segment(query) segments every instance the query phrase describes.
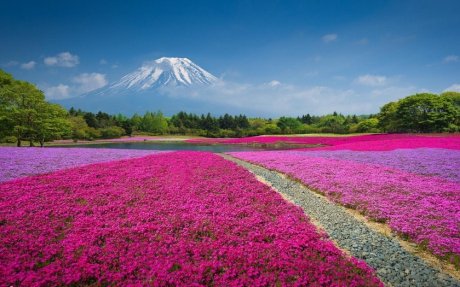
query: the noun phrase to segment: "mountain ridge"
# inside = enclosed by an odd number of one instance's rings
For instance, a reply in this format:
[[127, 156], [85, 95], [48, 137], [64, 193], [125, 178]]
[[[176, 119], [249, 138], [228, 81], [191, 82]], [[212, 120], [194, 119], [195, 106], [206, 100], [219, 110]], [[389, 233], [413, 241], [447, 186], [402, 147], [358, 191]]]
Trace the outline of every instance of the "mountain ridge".
[[163, 57], [155, 60], [144, 62], [144, 64], [133, 72], [127, 74], [116, 81], [100, 89], [87, 93], [93, 95], [117, 94], [129, 92], [136, 92], [153, 91], [165, 87], [183, 87], [206, 86], [211, 85], [219, 81], [219, 79], [187, 58], [169, 57]]

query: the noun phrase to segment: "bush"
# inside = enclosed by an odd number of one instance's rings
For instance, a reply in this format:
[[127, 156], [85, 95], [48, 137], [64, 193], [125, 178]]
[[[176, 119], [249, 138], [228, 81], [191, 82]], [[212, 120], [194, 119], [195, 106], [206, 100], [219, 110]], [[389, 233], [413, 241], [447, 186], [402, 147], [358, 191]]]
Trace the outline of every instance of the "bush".
[[276, 125], [272, 123], [270, 124], [266, 124], [263, 128], [263, 132], [260, 134], [279, 134], [281, 133], [281, 129]]
[[93, 140], [101, 137], [102, 135], [101, 131], [97, 129], [90, 127], [87, 129], [86, 130], [86, 135], [88, 140]]
[[298, 133], [301, 134], [321, 133], [320, 129], [314, 126], [306, 124], [302, 124], [302, 126], [298, 129]]
[[101, 137], [105, 139], [114, 138], [118, 138], [125, 134], [125, 130], [123, 128], [115, 126], [111, 126], [111, 127], [100, 129], [101, 135]]
[[380, 132], [379, 127], [379, 120], [375, 118], [371, 118], [362, 121], [357, 124], [351, 126], [349, 131], [352, 133], [375, 133]]
[[15, 143], [17, 142], [17, 138], [14, 136], [7, 136], [3, 138], [2, 137], [1, 142], [6, 143]]
[[460, 127], [454, 124], [449, 124], [449, 126], [443, 130], [445, 131], [444, 132], [454, 133], [456, 132], [460, 132]]

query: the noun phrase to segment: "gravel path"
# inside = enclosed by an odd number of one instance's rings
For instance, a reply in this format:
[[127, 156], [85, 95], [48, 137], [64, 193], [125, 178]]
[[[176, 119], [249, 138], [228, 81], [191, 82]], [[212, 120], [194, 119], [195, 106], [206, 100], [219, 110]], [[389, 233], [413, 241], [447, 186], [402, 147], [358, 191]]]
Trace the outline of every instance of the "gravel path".
[[387, 286], [460, 286], [460, 282], [449, 276], [429, 266], [421, 259], [411, 254], [401, 247], [398, 241], [373, 230], [347, 212], [345, 208], [332, 203], [298, 183], [285, 177], [280, 174], [232, 157], [228, 155], [221, 155], [227, 159], [233, 161], [249, 170], [270, 184], [289, 200], [303, 208], [306, 214], [322, 227], [337, 244], [341, 248], [348, 251], [352, 256], [364, 260], [376, 270], [377, 274]]

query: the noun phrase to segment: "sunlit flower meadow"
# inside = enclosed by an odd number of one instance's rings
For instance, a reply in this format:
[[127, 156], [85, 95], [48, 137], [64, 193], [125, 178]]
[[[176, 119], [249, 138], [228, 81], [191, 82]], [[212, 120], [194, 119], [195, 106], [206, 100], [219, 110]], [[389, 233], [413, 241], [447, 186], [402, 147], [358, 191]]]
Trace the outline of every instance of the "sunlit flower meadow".
[[[335, 202], [358, 210], [372, 219], [386, 223], [398, 234], [419, 244], [421, 248], [426, 248], [438, 256], [443, 257], [458, 265], [460, 256], [460, 146], [457, 142], [460, 137], [443, 137], [436, 138], [418, 137], [404, 140], [400, 139], [386, 141], [367, 141], [343, 144], [319, 149], [296, 151], [240, 152], [230, 154], [234, 156], [286, 174], [300, 181], [312, 189], [322, 193]], [[428, 146], [445, 148], [418, 148]]]
[[0, 184], [0, 285], [43, 286], [69, 285], [178, 286], [276, 286], [280, 285], [305, 286], [311, 284], [315, 286], [384, 286], [365, 263], [348, 256], [327, 239], [327, 235], [318, 231], [301, 209], [285, 201], [273, 190], [260, 182], [247, 170], [214, 154], [198, 152], [172, 152], [142, 157], [76, 167], [47, 174], [11, 180]]

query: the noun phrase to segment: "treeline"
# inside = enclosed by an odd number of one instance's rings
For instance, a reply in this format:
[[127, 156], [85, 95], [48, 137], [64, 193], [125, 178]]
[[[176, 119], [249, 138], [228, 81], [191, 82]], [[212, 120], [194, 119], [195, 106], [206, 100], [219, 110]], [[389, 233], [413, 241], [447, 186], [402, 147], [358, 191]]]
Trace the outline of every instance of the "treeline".
[[47, 141], [58, 139], [89, 140], [108, 138], [115, 138], [126, 135], [140, 134], [163, 135], [196, 135], [210, 137], [240, 137], [266, 134], [345, 133], [376, 133], [380, 132], [405, 133], [460, 132], [460, 92], [446, 92], [439, 95], [427, 93], [412, 95], [395, 102], [391, 102], [383, 106], [377, 115], [343, 115], [335, 112], [331, 114], [320, 116], [307, 114], [296, 117], [281, 117], [277, 119], [265, 118], [249, 118], [244, 115], [231, 115], [227, 114], [217, 117], [208, 113], [199, 115], [182, 111], [170, 117], [165, 116], [160, 112], [147, 112], [142, 115], [136, 114], [130, 117], [121, 114], [113, 115], [102, 112], [94, 113], [72, 108], [68, 111], [58, 105], [47, 102], [43, 93], [30, 83], [16, 80], [11, 75], [0, 70], [0, 142], [16, 142], [19, 147], [22, 141], [29, 141], [31, 145], [35, 142], [42, 145]]
[[147, 112], [143, 115], [135, 114], [131, 117], [127, 117], [121, 114], [112, 115], [102, 112], [94, 113], [72, 108], [69, 110], [70, 120], [73, 125], [73, 138], [90, 140], [100, 138], [110, 138], [119, 137], [123, 135], [141, 134], [162, 135], [170, 134], [183, 135], [196, 135], [214, 137], [243, 136], [250, 127], [248, 118], [244, 115], [233, 116], [228, 114], [218, 117], [214, 117], [210, 113], [198, 115], [192, 113], [180, 112], [170, 117], [165, 117], [161, 111], [155, 112]]
[[[446, 92], [439, 95], [426, 93], [409, 96], [396, 102], [391, 102], [383, 106], [378, 114], [372, 115], [344, 115], [336, 112], [327, 115], [317, 116], [308, 114], [296, 117], [281, 117], [277, 119], [255, 118], [248, 118], [244, 115], [233, 116], [228, 114], [217, 117], [213, 116], [209, 113], [199, 115], [182, 111], [170, 117], [166, 117], [160, 112], [147, 112], [143, 115], [134, 114], [131, 118], [120, 114], [114, 116], [100, 111], [96, 114], [73, 109], [69, 111], [71, 121], [73, 125], [73, 138], [80, 139], [112, 138], [123, 135], [142, 134], [167, 135], [196, 135], [210, 137], [238, 137], [270, 134], [337, 133], [335, 134], [393, 132], [402, 133], [406, 132], [417, 133], [446, 132], [460, 132], [460, 93], [454, 92]], [[77, 122], [80, 128], [75, 128]]]
[[142, 115], [134, 114], [131, 118], [123, 115], [110, 115], [103, 112], [93, 113], [71, 108], [69, 112], [72, 129], [72, 138], [90, 140], [102, 138], [115, 138], [124, 135], [140, 134], [161, 135], [195, 135], [209, 137], [238, 137], [268, 134], [294, 134], [317, 133], [336, 133], [340, 134], [353, 133], [376, 133], [381, 131], [377, 115], [360, 116], [354, 115], [344, 115], [335, 113], [323, 116], [313, 116], [308, 114], [297, 117], [282, 117], [278, 119], [254, 118], [248, 118], [244, 115], [233, 116], [228, 114], [217, 117], [213, 116], [209, 113], [199, 115], [182, 111], [170, 117], [166, 117], [160, 112], [147, 112]]

